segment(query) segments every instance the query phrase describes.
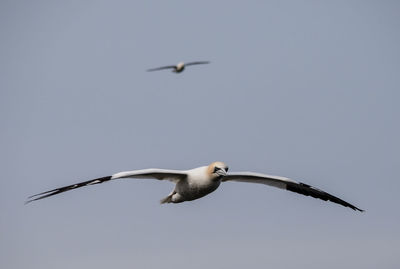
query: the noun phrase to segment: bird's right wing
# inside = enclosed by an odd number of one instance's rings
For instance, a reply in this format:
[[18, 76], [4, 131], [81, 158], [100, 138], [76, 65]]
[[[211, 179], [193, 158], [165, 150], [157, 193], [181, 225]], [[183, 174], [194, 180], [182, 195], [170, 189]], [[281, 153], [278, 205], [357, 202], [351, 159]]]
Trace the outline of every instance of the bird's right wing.
[[208, 64], [211, 62], [209, 61], [196, 61], [194, 62], [189, 62], [184, 64], [187, 66], [193, 65], [204, 64]]
[[78, 188], [102, 183], [108, 181], [116, 179], [125, 178], [151, 178], [161, 180], [169, 180], [175, 182], [185, 179], [187, 176], [186, 172], [177, 170], [173, 170], [159, 169], [154, 168], [150, 169], [147, 169], [131, 171], [117, 173], [113, 175], [94, 179], [70, 185], [43, 192], [29, 197], [27, 203], [38, 200]]
[[177, 67], [173, 65], [168, 65], [170, 66], [165, 66], [149, 69], [147, 70], [148, 72], [161, 70], [166, 69], [174, 69]]

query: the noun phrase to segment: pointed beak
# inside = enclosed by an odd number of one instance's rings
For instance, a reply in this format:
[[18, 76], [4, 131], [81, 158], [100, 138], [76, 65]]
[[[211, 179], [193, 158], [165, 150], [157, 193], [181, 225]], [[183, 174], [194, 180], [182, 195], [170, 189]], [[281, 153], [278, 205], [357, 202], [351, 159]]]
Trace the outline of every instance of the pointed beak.
[[224, 169], [220, 169], [216, 171], [217, 174], [221, 176], [226, 176], [227, 174], [225, 170]]

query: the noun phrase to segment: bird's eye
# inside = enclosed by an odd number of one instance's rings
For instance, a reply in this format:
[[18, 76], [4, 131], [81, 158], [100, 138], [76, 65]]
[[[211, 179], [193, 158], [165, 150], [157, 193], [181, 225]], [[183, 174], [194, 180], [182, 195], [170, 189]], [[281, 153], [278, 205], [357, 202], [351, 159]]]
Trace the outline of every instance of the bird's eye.
[[219, 170], [221, 169], [219, 167], [215, 167], [213, 173], [215, 173]]

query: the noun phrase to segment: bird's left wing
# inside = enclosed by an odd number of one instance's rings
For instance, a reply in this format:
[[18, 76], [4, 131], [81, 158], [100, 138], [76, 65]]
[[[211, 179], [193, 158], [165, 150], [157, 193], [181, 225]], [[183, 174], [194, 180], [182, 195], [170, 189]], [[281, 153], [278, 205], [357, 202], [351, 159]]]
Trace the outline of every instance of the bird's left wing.
[[155, 68], [147, 69], [148, 72], [161, 70], [166, 69], [173, 69], [177, 67], [174, 65], [170, 65], [168, 66], [164, 66]]
[[191, 62], [185, 63], [185, 66], [195, 65], [202, 64], [207, 64], [211, 63], [208, 61], [194, 61], [196, 62]]
[[94, 179], [70, 185], [58, 188], [30, 196], [26, 202], [27, 203], [38, 200], [81, 187], [93, 185], [116, 179], [125, 178], [151, 178], [161, 180], [169, 180], [175, 182], [185, 179], [187, 176], [186, 172], [177, 170], [173, 170], [159, 169], [154, 168], [150, 169], [147, 169], [131, 171], [117, 173], [113, 175]]
[[292, 180], [286, 177], [274, 176], [264, 174], [249, 172], [243, 172], [241, 173], [231, 173], [223, 177], [222, 181], [233, 181], [253, 183], [258, 183], [267, 185], [283, 189], [305, 195], [324, 200], [325, 201], [330, 201], [341, 205], [346, 207], [350, 207], [353, 210], [364, 211], [341, 199], [321, 190], [306, 184]]

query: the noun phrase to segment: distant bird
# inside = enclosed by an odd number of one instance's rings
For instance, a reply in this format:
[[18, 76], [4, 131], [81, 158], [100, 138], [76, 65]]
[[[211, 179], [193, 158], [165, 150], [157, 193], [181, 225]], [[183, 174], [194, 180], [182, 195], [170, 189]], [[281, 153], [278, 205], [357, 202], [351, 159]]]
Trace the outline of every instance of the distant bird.
[[169, 195], [160, 201], [161, 204], [168, 203], [180, 203], [197, 199], [207, 195], [217, 189], [222, 182], [229, 181], [233, 181], [263, 184], [287, 190], [308, 196], [336, 203], [354, 210], [364, 211], [349, 203], [323, 191], [303, 183], [297, 182], [285, 177], [267, 175], [251, 172], [232, 173], [228, 174], [228, 166], [222, 162], [214, 162], [209, 165], [183, 171], [179, 170], [168, 170], [155, 168], [117, 173], [111, 176], [102, 177], [40, 193], [29, 197], [27, 203], [38, 200], [64, 192], [85, 186], [97, 184], [116, 179], [131, 178], [152, 178], [160, 180], [168, 180], [175, 183], [175, 188]]
[[207, 61], [197, 61], [195, 62], [191, 62], [187, 63], [181, 62], [176, 65], [172, 65], [160, 67], [150, 69], [146, 70], [149, 72], [152, 71], [156, 71], [166, 69], [173, 69], [172, 72], [179, 73], [180, 73], [184, 70], [186, 66], [204, 64], [208, 64], [211, 62]]

